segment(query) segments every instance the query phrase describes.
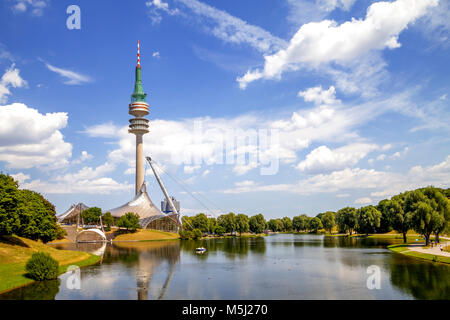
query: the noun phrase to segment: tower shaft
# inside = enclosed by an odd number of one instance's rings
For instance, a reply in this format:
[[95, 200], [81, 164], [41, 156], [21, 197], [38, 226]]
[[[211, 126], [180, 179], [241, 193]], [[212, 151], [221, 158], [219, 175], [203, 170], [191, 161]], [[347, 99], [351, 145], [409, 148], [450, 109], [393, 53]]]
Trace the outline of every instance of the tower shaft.
[[143, 143], [143, 134], [139, 133], [136, 133], [136, 182], [135, 191], [137, 195], [141, 187], [144, 182], [144, 164]]

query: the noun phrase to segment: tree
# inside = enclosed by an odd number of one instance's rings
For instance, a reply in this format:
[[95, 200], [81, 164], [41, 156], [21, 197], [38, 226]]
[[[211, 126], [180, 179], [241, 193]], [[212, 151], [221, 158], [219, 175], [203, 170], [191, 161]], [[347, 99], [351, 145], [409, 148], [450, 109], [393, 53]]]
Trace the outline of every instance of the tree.
[[301, 231], [305, 231], [308, 227], [308, 217], [306, 214], [302, 214], [302, 215], [294, 217], [293, 220], [293, 226], [295, 230], [299, 232]]
[[385, 233], [389, 232], [393, 230], [391, 218], [387, 205], [388, 205], [390, 200], [384, 199], [379, 202], [376, 208], [381, 212], [380, 225], [379, 229], [377, 230], [381, 233]]
[[363, 207], [357, 210], [358, 220], [358, 230], [359, 232], [368, 234], [369, 233], [374, 233], [379, 226], [380, 226], [381, 212], [376, 209], [375, 207], [370, 205], [370, 206]]
[[323, 213], [320, 218], [323, 226], [331, 235], [332, 231], [332, 230], [336, 223], [335, 220], [335, 213], [331, 211], [326, 211], [328, 212]]
[[338, 225], [340, 230], [346, 232], [348, 231], [350, 235], [354, 232], [353, 231], [357, 226], [357, 213], [355, 208], [350, 207], [346, 207], [344, 208], [339, 210], [336, 214], [336, 221]]
[[20, 226], [20, 221], [17, 212], [17, 206], [19, 201], [18, 197], [19, 195], [18, 184], [10, 175], [0, 174], [0, 235], [11, 235], [17, 231]]
[[283, 229], [285, 232], [289, 232], [292, 231], [293, 227], [293, 223], [291, 219], [288, 217], [283, 217], [281, 220], [283, 224]]
[[249, 219], [247, 215], [243, 214], [238, 214], [236, 217], [235, 221], [236, 223], [236, 229], [242, 236], [242, 232], [248, 232], [249, 230]]
[[249, 223], [249, 227], [251, 232], [258, 234], [263, 233], [266, 229], [266, 222], [264, 217], [262, 214], [258, 214], [251, 217], [250, 216]]
[[210, 233], [214, 233], [217, 225], [217, 222], [215, 218], [213, 217], [209, 218], [208, 219], [208, 232]]
[[268, 228], [274, 232], [279, 232], [284, 230], [284, 225], [282, 221], [282, 219], [270, 219], [268, 222]]
[[406, 243], [407, 241], [407, 233], [412, 226], [411, 213], [405, 210], [405, 199], [409, 192], [405, 192], [395, 196], [391, 198], [391, 199], [384, 203], [384, 210], [386, 210], [386, 214], [391, 223], [393, 229], [403, 235], [403, 242]]
[[90, 207], [82, 212], [81, 215], [82, 216], [85, 223], [88, 224], [98, 224], [100, 220], [100, 216], [102, 215], [101, 209], [97, 207]]
[[193, 231], [193, 225], [192, 218], [194, 217], [184, 216], [181, 219], [182, 225], [182, 229], [187, 230]]
[[106, 212], [103, 216], [102, 220], [105, 225], [109, 228], [114, 224], [114, 219], [111, 214], [110, 212]]
[[192, 231], [193, 235], [193, 239], [198, 240], [196, 239], [201, 239], [203, 236], [203, 234], [201, 230], [197, 228], [196, 228]]
[[226, 231], [224, 227], [219, 225], [219, 226], [216, 227], [215, 232], [218, 235], [223, 235]]
[[126, 228], [127, 231], [131, 231], [133, 232], [140, 227], [139, 222], [139, 216], [133, 212], [129, 212], [124, 215], [118, 219], [117, 224], [118, 227]]
[[202, 232], [207, 233], [209, 230], [208, 224], [208, 220], [207, 216], [203, 213], [200, 213], [193, 217], [192, 218], [192, 227], [195, 229], [200, 229], [201, 231]]
[[408, 194], [405, 200], [405, 210], [411, 214], [412, 225], [414, 229], [425, 237], [426, 245], [429, 245], [430, 236], [432, 232], [437, 232], [437, 236], [444, 229], [449, 218], [450, 205], [448, 200], [440, 191], [433, 187], [426, 187], [428, 188], [418, 189], [409, 193]]
[[236, 231], [236, 220], [235, 222], [236, 217], [234, 213], [230, 212], [230, 213], [223, 215], [219, 216], [217, 220], [217, 224], [221, 226], [229, 233], [234, 231], [235, 229]]
[[315, 217], [311, 219], [309, 223], [309, 229], [316, 233], [318, 232], [318, 230], [323, 228], [322, 222], [321, 222], [320, 218], [316, 217]]

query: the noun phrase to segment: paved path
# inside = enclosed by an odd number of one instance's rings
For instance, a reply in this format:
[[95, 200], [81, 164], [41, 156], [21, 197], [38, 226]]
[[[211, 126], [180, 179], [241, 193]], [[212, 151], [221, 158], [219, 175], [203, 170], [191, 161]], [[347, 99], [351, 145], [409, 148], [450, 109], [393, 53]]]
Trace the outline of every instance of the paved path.
[[[439, 245], [432, 248], [423, 248], [424, 244], [415, 244], [413, 245], [408, 246], [409, 250], [433, 255], [437, 255], [441, 256], [450, 257], [450, 252], [442, 251], [440, 251]], [[444, 248], [450, 245], [450, 242], [443, 242], [439, 244]]]

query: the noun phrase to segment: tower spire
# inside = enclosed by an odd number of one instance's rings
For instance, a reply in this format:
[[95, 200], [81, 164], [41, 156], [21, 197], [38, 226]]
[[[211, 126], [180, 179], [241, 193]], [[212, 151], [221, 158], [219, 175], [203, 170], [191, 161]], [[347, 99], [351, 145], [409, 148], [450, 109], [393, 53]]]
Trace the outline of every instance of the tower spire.
[[141, 68], [140, 63], [140, 54], [139, 39], [137, 42], [137, 66], [136, 66], [137, 68]]

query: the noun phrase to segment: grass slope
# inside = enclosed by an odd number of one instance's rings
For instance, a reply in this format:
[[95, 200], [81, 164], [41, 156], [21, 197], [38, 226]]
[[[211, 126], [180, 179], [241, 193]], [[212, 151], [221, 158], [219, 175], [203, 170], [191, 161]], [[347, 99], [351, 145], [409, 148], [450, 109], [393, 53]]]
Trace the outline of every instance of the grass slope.
[[40, 242], [33, 241], [28, 239], [14, 236], [8, 236], [4, 237], [0, 237], [0, 293], [31, 283], [33, 280], [25, 276], [26, 273], [25, 268], [26, 261], [30, 258], [33, 253], [39, 251], [48, 253], [59, 262], [60, 266], [59, 270], [60, 274], [64, 273], [69, 265], [76, 265], [80, 267], [95, 264], [100, 260], [100, 257], [88, 253], [68, 250], [59, 250], [46, 245]]
[[137, 231], [133, 233], [128, 233], [120, 234], [113, 239], [113, 241], [155, 241], [170, 240], [174, 240], [179, 239], [179, 235], [176, 233], [166, 232], [155, 230], [143, 229]]

